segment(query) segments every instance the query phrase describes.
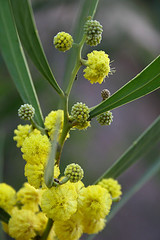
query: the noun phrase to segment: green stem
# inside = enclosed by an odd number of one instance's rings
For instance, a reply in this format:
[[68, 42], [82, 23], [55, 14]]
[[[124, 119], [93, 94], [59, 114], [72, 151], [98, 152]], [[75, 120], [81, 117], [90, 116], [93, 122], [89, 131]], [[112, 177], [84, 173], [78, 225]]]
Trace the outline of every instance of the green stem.
[[38, 125], [32, 118], [31, 120], [30, 120], [33, 127], [34, 128], [38, 129], [41, 133], [46, 135], [46, 130]]
[[58, 143], [57, 151], [56, 152], [56, 156], [55, 158], [57, 162], [55, 163], [58, 165], [59, 165], [61, 153], [62, 153], [62, 149], [67, 135], [69, 131], [72, 126], [72, 124], [69, 119], [68, 108], [68, 96], [66, 96], [68, 95], [64, 96], [62, 104], [63, 104], [64, 116], [64, 120], [62, 133], [60, 139]]
[[65, 95], [69, 96], [70, 93], [75, 79], [78, 72], [82, 64], [81, 61], [81, 54], [82, 50], [86, 37], [86, 35], [83, 35], [83, 37], [80, 43], [74, 46], [77, 48], [77, 60], [74, 67], [73, 71], [72, 71], [69, 83], [65, 93], [67, 94]]
[[44, 232], [43, 233], [42, 238], [41, 236], [40, 240], [46, 240], [47, 239], [51, 229], [53, 225], [53, 220], [52, 219], [48, 219], [48, 222]]

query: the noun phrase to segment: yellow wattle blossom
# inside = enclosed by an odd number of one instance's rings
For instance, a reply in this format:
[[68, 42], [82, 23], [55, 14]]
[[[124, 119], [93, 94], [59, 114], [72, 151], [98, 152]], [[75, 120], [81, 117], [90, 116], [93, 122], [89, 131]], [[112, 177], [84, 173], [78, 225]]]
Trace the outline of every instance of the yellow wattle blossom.
[[9, 185], [5, 183], [0, 183], [0, 208], [1, 208], [8, 212], [9, 213], [10, 213], [14, 206], [16, 202], [16, 191]]
[[80, 130], [85, 130], [89, 127], [91, 126], [90, 121], [87, 121], [83, 123], [78, 123], [72, 128], [76, 128]]
[[9, 233], [8, 224], [4, 222], [1, 221], [2, 227], [5, 233], [7, 233], [9, 236]]
[[[28, 181], [30, 185], [37, 189], [41, 187], [41, 185], [44, 189], [46, 187], [44, 181], [44, 177], [45, 165], [41, 164], [31, 164], [27, 163], [25, 166], [25, 176], [26, 176]], [[60, 176], [60, 171], [58, 166], [56, 165], [55, 164], [54, 171], [54, 178], [58, 178], [59, 174]]]
[[36, 216], [38, 219], [38, 223], [36, 228], [36, 232], [37, 232], [39, 236], [43, 236], [42, 235], [46, 227], [48, 220], [48, 219], [43, 212], [38, 212], [36, 215]]
[[78, 200], [78, 210], [82, 215], [84, 219], [97, 219], [104, 218], [109, 214], [112, 202], [111, 197], [108, 191], [100, 186], [96, 185], [92, 185], [85, 188], [83, 188], [79, 191]]
[[121, 186], [118, 182], [118, 181], [111, 178], [107, 178], [109, 179], [103, 179], [97, 184], [104, 188], [108, 190], [108, 191], [111, 195], [112, 198], [117, 198], [121, 196], [122, 195]]
[[74, 184], [77, 194], [79, 194], [80, 190], [84, 187], [84, 185], [82, 181], [79, 181], [75, 183]]
[[106, 219], [102, 218], [98, 219], [99, 220], [95, 219], [84, 219], [82, 223], [83, 223], [83, 229], [84, 233], [91, 234], [95, 234], [103, 230], [105, 226], [106, 222]]
[[31, 125], [20, 125], [22, 124], [18, 125], [17, 129], [14, 130], [14, 132], [15, 136], [13, 137], [14, 141], [18, 142], [17, 143], [17, 147], [22, 147], [23, 143], [26, 138], [27, 136], [28, 138], [31, 129]]
[[9, 235], [17, 240], [29, 240], [35, 237], [36, 235], [36, 229], [38, 224], [38, 220], [36, 216], [32, 211], [28, 210], [14, 210], [8, 224], [9, 234]]
[[46, 189], [43, 191], [41, 203], [41, 207], [43, 211], [46, 215], [47, 217], [52, 219], [55, 221], [63, 221], [67, 220], [76, 212], [77, 208], [77, 193], [73, 184], [69, 183], [70, 184], [66, 183], [66, 184], [55, 187], [49, 188], [51, 189]]
[[94, 50], [94, 51], [88, 54], [87, 55], [88, 59], [86, 63], [87, 67], [84, 69], [85, 75], [84, 73], [84, 77], [88, 80], [93, 84], [93, 83], [97, 83], [97, 81], [100, 85], [108, 74], [109, 74], [111, 69], [110, 68], [110, 59], [109, 59], [107, 54], [103, 51], [98, 51]]
[[63, 110], [58, 110], [56, 111], [52, 111], [47, 115], [49, 116], [46, 116], [44, 124], [46, 129], [48, 130], [48, 133], [52, 140], [54, 138], [55, 130], [56, 130], [55, 126], [56, 124], [58, 114], [59, 115], [61, 119], [60, 127], [61, 127], [60, 131], [59, 132], [59, 137], [62, 132], [63, 126], [64, 117]]
[[24, 183], [24, 185], [17, 193], [17, 202], [22, 208], [23, 209], [29, 209], [33, 211], [34, 212], [35, 212], [39, 211], [39, 207], [41, 194], [40, 190], [35, 189], [35, 188], [28, 183]]
[[40, 163], [39, 165], [34, 164], [30, 164], [28, 162], [25, 166], [25, 176], [26, 176], [29, 183], [29, 184], [37, 189], [41, 186], [43, 182], [44, 170], [44, 165]]
[[75, 213], [71, 218], [66, 221], [55, 221], [54, 225], [54, 229], [57, 236], [59, 240], [78, 240], [81, 236], [83, 233], [83, 227], [81, 223], [79, 218], [78, 218]]
[[36, 134], [33, 134], [28, 137], [24, 140], [23, 145], [21, 149], [21, 150], [23, 153], [23, 158], [28, 162], [26, 163], [35, 164], [45, 164], [46, 161], [48, 157], [50, 151], [51, 145], [51, 144], [47, 136], [40, 133]]

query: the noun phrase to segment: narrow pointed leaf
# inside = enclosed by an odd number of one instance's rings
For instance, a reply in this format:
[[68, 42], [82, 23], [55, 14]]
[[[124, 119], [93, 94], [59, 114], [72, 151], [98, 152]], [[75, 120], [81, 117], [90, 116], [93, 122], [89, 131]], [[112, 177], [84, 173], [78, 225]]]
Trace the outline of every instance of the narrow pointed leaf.
[[55, 129], [54, 132], [54, 136], [51, 147], [51, 151], [48, 159], [47, 165], [45, 169], [44, 180], [45, 178], [45, 183], [48, 188], [52, 187], [54, 179], [54, 169], [56, 153], [58, 145], [58, 138], [61, 125], [61, 114], [58, 114], [56, 120], [54, 128]]
[[4, 149], [5, 137], [3, 132], [1, 129], [0, 140], [0, 182], [4, 181], [3, 180], [3, 175], [4, 167], [3, 169], [4, 163]]
[[101, 179], [106, 178], [116, 178], [119, 176], [132, 165], [140, 158], [143, 156], [153, 147], [160, 141], [160, 115], [153, 123], [150, 127], [148, 127], [146, 131], [135, 141], [133, 143], [123, 155], [106, 171], [96, 182], [97, 184]]
[[160, 88], [160, 56], [159, 56], [141, 72], [134, 78], [125, 85], [110, 97], [92, 109], [91, 108], [90, 114], [90, 118], [92, 118], [106, 111], [114, 109], [130, 102], [142, 97], [143, 96], [148, 94], [159, 88]]
[[44, 77], [44, 78], [48, 80], [49, 82], [57, 92], [58, 94], [63, 95], [63, 93], [61, 89], [56, 81], [50, 68], [47, 59], [43, 50], [41, 42], [38, 33], [34, 20], [33, 13], [30, 5], [28, 0], [13, 0], [15, 1], [11, 1], [11, 3], [18, 33], [22, 43], [28, 54], [37, 68]]
[[10, 216], [4, 209], [0, 208], [0, 220], [6, 223], [8, 223], [8, 222], [10, 218]]
[[37, 123], [41, 126], [43, 126], [43, 119], [38, 100], [33, 83], [31, 77], [27, 64], [21, 44], [18, 37], [17, 32], [15, 25], [9, 0], [1, 0], [0, 9], [0, 48], [4, 59], [10, 73], [19, 93], [24, 103], [30, 103], [35, 109], [35, 119]]
[[118, 212], [129, 200], [135, 194], [141, 189], [144, 185], [148, 181], [156, 174], [160, 171], [160, 158], [157, 159], [159, 160], [154, 161], [156, 162], [152, 164], [146, 172], [131, 188], [128, 192], [124, 194], [124, 195], [120, 201], [117, 205], [116, 204], [108, 217], [107, 222], [111, 220]]

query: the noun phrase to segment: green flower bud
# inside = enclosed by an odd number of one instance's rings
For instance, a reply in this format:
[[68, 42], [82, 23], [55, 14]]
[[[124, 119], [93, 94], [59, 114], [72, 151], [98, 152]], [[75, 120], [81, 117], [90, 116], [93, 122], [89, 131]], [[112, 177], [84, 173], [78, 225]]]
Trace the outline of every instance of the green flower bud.
[[72, 47], [73, 41], [73, 39], [71, 35], [65, 32], [59, 32], [54, 38], [53, 42], [55, 46], [55, 49], [56, 47], [59, 51], [63, 51], [64, 52], [68, 50]]
[[113, 117], [112, 112], [108, 111], [106, 112], [101, 114], [97, 116], [97, 121], [102, 125], [110, 125], [113, 120]]
[[78, 164], [73, 163], [69, 165], [65, 168], [64, 175], [69, 178], [70, 182], [75, 182], [73, 183], [77, 182], [82, 179], [84, 175], [84, 171], [83, 170]]
[[101, 91], [101, 95], [103, 99], [104, 100], [110, 97], [110, 91], [108, 89], [104, 89]]
[[103, 29], [102, 25], [97, 21], [95, 20], [89, 20], [85, 23], [84, 28], [84, 32], [86, 35], [86, 43], [91, 46], [95, 46], [99, 44], [101, 42]]
[[71, 113], [71, 117], [79, 123], [83, 124], [86, 123], [86, 122], [89, 117], [89, 108], [85, 105], [87, 104], [83, 104], [82, 102], [78, 102], [72, 106]]
[[23, 120], [30, 120], [34, 117], [35, 111], [35, 109], [31, 106], [33, 105], [25, 104], [24, 105], [20, 105], [22, 106], [18, 109], [18, 116]]

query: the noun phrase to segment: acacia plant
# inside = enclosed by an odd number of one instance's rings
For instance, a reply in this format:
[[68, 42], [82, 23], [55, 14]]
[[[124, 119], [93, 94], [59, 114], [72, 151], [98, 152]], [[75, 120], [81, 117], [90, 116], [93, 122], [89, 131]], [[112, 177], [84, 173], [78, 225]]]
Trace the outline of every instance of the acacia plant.
[[[17, 89], [24, 103], [17, 111], [22, 123], [14, 130], [14, 140], [22, 153], [22, 157], [26, 162], [24, 171], [27, 181], [17, 192], [6, 183], [0, 183], [0, 218], [4, 231], [13, 238], [17, 240], [48, 240], [58, 239], [79, 240], [83, 233], [89, 234], [89, 239], [93, 239], [107, 224], [106, 224], [133, 193], [159, 169], [160, 163], [156, 162], [149, 171], [132, 190], [120, 200], [122, 193], [122, 188], [116, 179], [142, 156], [148, 150], [160, 140], [160, 118], [158, 118], [108, 170], [94, 183], [86, 187], [82, 181], [85, 171], [75, 162], [67, 165], [63, 174], [61, 170], [61, 155], [65, 142], [68, 138], [72, 138], [72, 130], [87, 130], [91, 125], [91, 121], [94, 117], [102, 127], [109, 126], [113, 120], [113, 116], [111, 110], [135, 100], [159, 88], [160, 84], [160, 55], [141, 72], [111, 96], [109, 90], [105, 89], [101, 92], [102, 100], [99, 104], [90, 108], [82, 101], [74, 104], [69, 113], [70, 94], [79, 69], [83, 67], [84, 77], [92, 84], [103, 84], [105, 78], [114, 73], [110, 56], [102, 50], [93, 50], [83, 59], [82, 54], [84, 43], [95, 47], [101, 43], [103, 27], [94, 17], [99, 0], [84, 1], [84, 5], [73, 36], [68, 33], [61, 31], [54, 35], [53, 44], [57, 51], [70, 51], [68, 58], [63, 88], [61, 88], [48, 63], [37, 32], [31, 7], [29, 0], [1, 0], [0, 9], [0, 44], [2, 55]], [[47, 80], [60, 97], [59, 110], [52, 110], [44, 119], [25, 56], [23, 47], [45, 80]]]

